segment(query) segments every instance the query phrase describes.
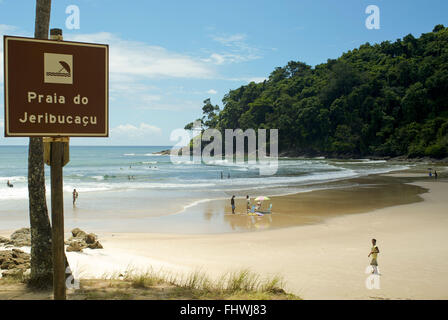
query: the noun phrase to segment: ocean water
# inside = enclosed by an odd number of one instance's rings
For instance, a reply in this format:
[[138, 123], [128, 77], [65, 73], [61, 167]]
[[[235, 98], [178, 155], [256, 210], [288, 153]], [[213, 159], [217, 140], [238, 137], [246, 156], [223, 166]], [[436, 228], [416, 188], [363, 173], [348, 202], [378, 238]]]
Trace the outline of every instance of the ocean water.
[[[169, 156], [153, 154], [170, 147], [90, 147], [70, 146], [70, 161], [64, 168], [64, 195], [66, 223], [70, 226], [82, 224], [113, 229], [123, 223], [123, 219], [150, 222], [148, 218], [180, 213], [198, 203], [214, 199], [227, 198], [234, 194], [238, 196], [278, 195], [334, 187], [330, 182], [374, 174], [406, 169], [407, 165], [362, 159], [346, 161], [325, 159], [279, 159], [277, 174], [270, 176], [261, 176], [257, 165], [227, 163], [226, 161], [218, 161], [210, 165], [181, 162], [172, 163]], [[0, 146], [0, 229], [9, 229], [28, 225], [27, 152], [27, 146]], [[71, 193], [75, 187], [80, 195], [76, 207], [72, 206]], [[50, 205], [49, 167], [46, 166], [47, 200]], [[14, 188], [9, 188], [6, 184], [8, 180], [13, 184]]]

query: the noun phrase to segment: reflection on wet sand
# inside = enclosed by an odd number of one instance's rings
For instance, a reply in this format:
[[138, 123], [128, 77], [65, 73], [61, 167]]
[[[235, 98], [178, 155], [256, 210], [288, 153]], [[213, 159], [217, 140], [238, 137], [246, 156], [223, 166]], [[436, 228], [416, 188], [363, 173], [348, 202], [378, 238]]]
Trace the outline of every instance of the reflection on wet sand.
[[238, 215], [232, 215], [224, 214], [224, 221], [230, 225], [232, 231], [243, 231], [260, 230], [269, 229], [274, 218], [271, 214], [263, 216], [252, 216], [244, 214]]
[[[251, 216], [246, 214], [246, 199], [236, 199], [236, 214], [231, 214], [230, 200], [216, 200], [200, 204], [188, 209], [175, 217], [179, 222], [188, 220], [188, 225], [200, 232], [214, 233], [219, 232], [234, 232], [263, 230], [273, 228], [280, 228], [317, 223], [327, 218], [343, 214], [361, 213], [390, 206], [423, 201], [419, 195], [425, 192], [423, 188], [409, 184], [405, 184], [403, 180], [388, 177], [373, 176], [355, 180], [357, 187], [346, 187], [337, 189], [321, 190], [284, 196], [277, 196], [271, 197], [272, 209], [272, 214], [267, 214], [263, 216]], [[188, 232], [194, 233], [194, 229]]]

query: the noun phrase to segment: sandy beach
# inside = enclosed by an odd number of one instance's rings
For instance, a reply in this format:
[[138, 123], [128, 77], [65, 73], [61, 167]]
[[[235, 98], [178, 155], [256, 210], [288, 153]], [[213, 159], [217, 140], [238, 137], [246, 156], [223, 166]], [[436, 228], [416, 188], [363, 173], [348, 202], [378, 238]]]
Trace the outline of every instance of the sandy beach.
[[[143, 270], [151, 268], [177, 274], [183, 274], [200, 269], [214, 277], [226, 272], [248, 268], [262, 275], [282, 275], [285, 281], [287, 290], [306, 299], [448, 299], [448, 250], [445, 245], [448, 240], [448, 215], [446, 215], [448, 182], [425, 179], [422, 174], [398, 173], [375, 178], [378, 183], [385, 179], [417, 178], [417, 182], [404, 184], [400, 179], [384, 188], [357, 188], [315, 191], [272, 200], [278, 204], [283, 200], [287, 208], [304, 212], [311, 209], [313, 215], [298, 220], [289, 227], [281, 225], [282, 221], [296, 221], [288, 218], [288, 212], [283, 212], [278, 228], [248, 232], [233, 232], [209, 234], [143, 233], [98, 233], [105, 250], [87, 250], [83, 253], [68, 253], [68, 258], [73, 269], [83, 278], [103, 277], [133, 268]], [[379, 256], [380, 289], [367, 289], [366, 284], [370, 238], [376, 238], [381, 252]], [[250, 217], [224, 215], [224, 220], [233, 219], [237, 221]], [[293, 204], [302, 200], [302, 207]], [[323, 204], [313, 207], [313, 203]], [[278, 218], [273, 214], [273, 221]]]

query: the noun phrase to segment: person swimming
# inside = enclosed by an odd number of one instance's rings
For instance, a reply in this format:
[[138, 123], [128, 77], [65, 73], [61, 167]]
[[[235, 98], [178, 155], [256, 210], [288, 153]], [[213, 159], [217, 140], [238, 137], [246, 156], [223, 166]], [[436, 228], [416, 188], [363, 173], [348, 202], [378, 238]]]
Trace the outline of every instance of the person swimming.
[[76, 200], [77, 200], [79, 195], [76, 189], [74, 189], [72, 193], [73, 199], [73, 207], [77, 206], [76, 205]]

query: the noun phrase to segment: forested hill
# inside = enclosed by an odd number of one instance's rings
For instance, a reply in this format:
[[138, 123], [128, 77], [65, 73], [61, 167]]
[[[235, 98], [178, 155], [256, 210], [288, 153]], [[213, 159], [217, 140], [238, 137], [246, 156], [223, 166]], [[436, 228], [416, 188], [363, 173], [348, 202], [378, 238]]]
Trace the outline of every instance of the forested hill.
[[223, 110], [211, 104], [209, 99], [205, 100], [203, 126], [221, 129], [279, 128], [279, 147], [282, 154], [297, 155], [322, 155], [340, 157], [379, 156], [396, 156], [444, 158], [448, 156], [448, 28], [438, 24], [432, 32], [424, 34], [419, 38], [409, 35], [392, 43], [388, 41], [373, 45], [367, 43], [358, 48], [343, 54], [340, 58], [328, 61], [313, 68], [301, 62], [290, 62], [284, 67], [276, 68], [263, 83], [252, 83], [231, 91], [223, 97]]

